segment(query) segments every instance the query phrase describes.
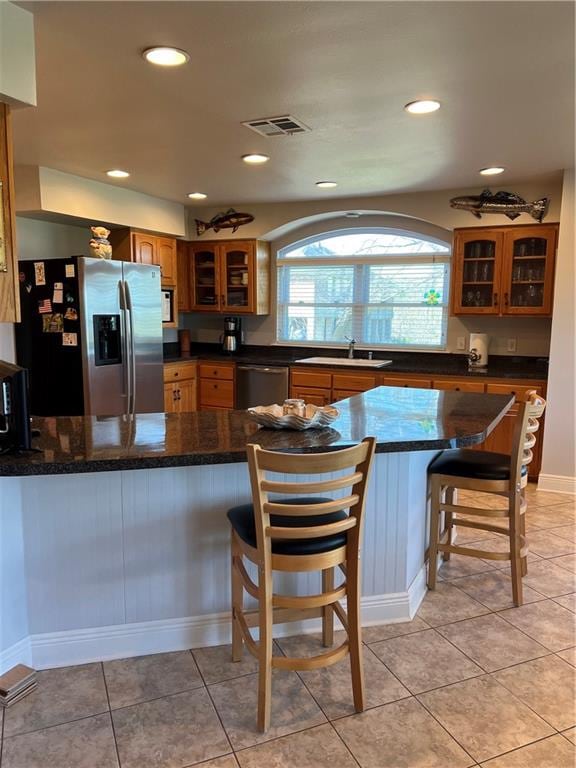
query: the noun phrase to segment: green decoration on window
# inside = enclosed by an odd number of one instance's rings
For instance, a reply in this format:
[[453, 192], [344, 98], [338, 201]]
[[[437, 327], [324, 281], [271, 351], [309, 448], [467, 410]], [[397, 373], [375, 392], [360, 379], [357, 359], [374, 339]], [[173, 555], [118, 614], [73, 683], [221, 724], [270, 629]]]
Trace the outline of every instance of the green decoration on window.
[[433, 289], [431, 289], [424, 294], [424, 298], [428, 305], [435, 305], [439, 304], [442, 295]]

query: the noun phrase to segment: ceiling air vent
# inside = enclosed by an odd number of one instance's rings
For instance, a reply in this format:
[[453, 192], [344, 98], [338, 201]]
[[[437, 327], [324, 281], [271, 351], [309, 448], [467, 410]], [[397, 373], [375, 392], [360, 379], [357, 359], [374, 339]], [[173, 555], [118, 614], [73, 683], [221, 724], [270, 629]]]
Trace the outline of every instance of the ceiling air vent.
[[290, 135], [310, 131], [308, 127], [290, 115], [268, 118], [262, 118], [241, 123], [259, 134], [266, 137], [286, 135]]

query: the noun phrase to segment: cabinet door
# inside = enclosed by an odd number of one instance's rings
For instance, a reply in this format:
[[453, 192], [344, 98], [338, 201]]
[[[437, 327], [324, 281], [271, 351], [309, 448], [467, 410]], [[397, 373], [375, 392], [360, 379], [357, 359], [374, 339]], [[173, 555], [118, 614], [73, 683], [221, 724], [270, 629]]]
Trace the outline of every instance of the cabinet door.
[[190, 380], [182, 381], [178, 384], [178, 396], [179, 412], [183, 413], [196, 411], [196, 380], [191, 378]]
[[475, 230], [464, 230], [455, 232], [454, 246], [452, 302], [452, 314], [499, 314], [501, 305], [501, 278], [504, 235], [502, 231], [480, 228]]
[[225, 408], [234, 408], [234, 386], [233, 382], [228, 380], [208, 379], [200, 379], [200, 403], [201, 407], [208, 406], [215, 406]]
[[133, 233], [133, 246], [132, 250], [134, 262], [147, 264], [158, 264], [157, 243], [157, 237], [140, 233]]
[[533, 227], [523, 227], [518, 230], [510, 229], [505, 233], [504, 248], [505, 257], [502, 286], [503, 292], [503, 313], [510, 315], [549, 315], [552, 311], [554, 268], [557, 228], [538, 225]]
[[178, 293], [177, 298], [178, 310], [182, 312], [190, 311], [192, 306], [191, 283], [191, 256], [189, 250], [188, 244], [178, 240], [177, 245], [176, 265]]
[[296, 386], [292, 386], [290, 390], [290, 398], [303, 399], [308, 404], [313, 404], [321, 406], [327, 405], [332, 402], [332, 394], [330, 389], [308, 388]]
[[220, 284], [219, 276], [220, 272], [217, 245], [213, 243], [205, 243], [203, 244], [192, 244], [191, 249], [192, 262], [191, 277], [192, 281], [191, 300], [191, 309], [197, 311], [220, 312], [220, 300], [219, 296]]
[[161, 270], [161, 279], [163, 285], [175, 285], [176, 281], [176, 240], [172, 238], [157, 237], [156, 240], [156, 254]]
[[164, 385], [164, 408], [166, 413], [174, 413], [178, 412], [178, 408], [177, 393], [178, 384], [168, 383]]
[[238, 241], [233, 241], [219, 245], [219, 255], [221, 268], [220, 275], [220, 301], [221, 311], [225, 312], [247, 314], [255, 311], [255, 272], [254, 243]]

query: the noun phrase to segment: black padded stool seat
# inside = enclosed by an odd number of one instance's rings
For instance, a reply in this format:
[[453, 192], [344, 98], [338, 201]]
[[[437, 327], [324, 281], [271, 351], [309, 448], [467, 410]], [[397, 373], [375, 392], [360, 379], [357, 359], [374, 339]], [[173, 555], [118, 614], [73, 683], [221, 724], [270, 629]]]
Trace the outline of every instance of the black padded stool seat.
[[[510, 476], [510, 456], [498, 453], [463, 449], [445, 451], [430, 463], [428, 470], [429, 473], [472, 478], [482, 480], [508, 480]], [[522, 466], [522, 475], [526, 475], [528, 467]]]
[[[294, 555], [309, 555], [325, 553], [338, 548], [346, 544], [346, 532], [329, 536], [303, 540], [291, 539], [284, 540], [272, 539], [272, 550], [273, 554]], [[228, 518], [232, 526], [240, 538], [250, 546], [256, 548], [257, 544], [254, 517], [254, 509], [252, 504], [246, 504], [229, 509], [227, 513]], [[298, 516], [270, 515], [271, 524], [275, 526], [288, 527], [306, 527], [326, 524], [345, 519], [348, 515], [344, 510], [333, 513], [320, 515]], [[287, 504], [309, 504], [332, 501], [332, 499], [323, 497], [298, 497], [294, 498], [274, 499], [274, 503]]]

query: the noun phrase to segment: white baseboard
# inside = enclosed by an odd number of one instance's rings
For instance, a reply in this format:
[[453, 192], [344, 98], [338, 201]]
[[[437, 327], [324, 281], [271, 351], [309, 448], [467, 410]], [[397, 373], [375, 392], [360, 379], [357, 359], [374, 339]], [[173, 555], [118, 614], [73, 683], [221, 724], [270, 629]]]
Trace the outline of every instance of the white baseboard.
[[[26, 663], [37, 669], [44, 669], [195, 648], [230, 643], [230, 614], [227, 612], [198, 617], [189, 617], [32, 635], [0, 654], [0, 673], [19, 663]], [[408, 620], [414, 616], [426, 591], [424, 568], [406, 591], [362, 598], [362, 623], [367, 626]], [[280, 636], [318, 631], [320, 627], [320, 619], [275, 626], [275, 635]]]
[[1, 652], [0, 653], [0, 675], [18, 664], [24, 664], [28, 666], [32, 666], [32, 657], [30, 641], [29, 635]]
[[547, 491], [560, 493], [564, 493], [570, 495], [576, 495], [576, 477], [554, 475], [548, 474], [540, 474], [538, 481], [538, 490], [543, 491]]

